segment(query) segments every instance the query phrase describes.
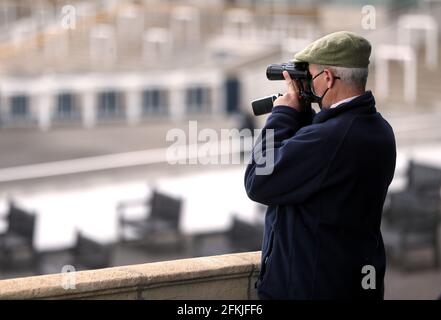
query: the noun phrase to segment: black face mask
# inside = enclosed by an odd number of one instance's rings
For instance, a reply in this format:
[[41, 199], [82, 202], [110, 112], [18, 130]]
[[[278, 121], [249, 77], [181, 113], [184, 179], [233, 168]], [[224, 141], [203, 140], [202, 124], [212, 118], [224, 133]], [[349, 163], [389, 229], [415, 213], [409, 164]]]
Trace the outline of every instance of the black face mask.
[[[320, 109], [322, 109], [322, 103], [323, 99], [327, 92], [328, 92], [329, 88], [326, 89], [324, 93], [320, 96], [317, 95], [314, 89], [314, 87], [313, 80], [322, 74], [326, 70], [323, 70], [310, 79], [310, 86], [311, 94], [313, 98], [313, 102], [319, 103], [318, 104]], [[340, 79], [340, 77], [334, 77], [334, 79]]]

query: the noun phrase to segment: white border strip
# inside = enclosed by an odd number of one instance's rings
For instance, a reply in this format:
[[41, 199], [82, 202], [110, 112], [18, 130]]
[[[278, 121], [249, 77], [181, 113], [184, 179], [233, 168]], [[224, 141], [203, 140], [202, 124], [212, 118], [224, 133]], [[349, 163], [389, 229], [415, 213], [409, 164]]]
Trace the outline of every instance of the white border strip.
[[[250, 137], [242, 138], [238, 138], [222, 140], [217, 144], [210, 145], [208, 154], [202, 155], [191, 151], [199, 149], [203, 144], [193, 144], [176, 147], [174, 155], [167, 154], [168, 148], [161, 148], [99, 156], [37, 164], [0, 169], [0, 182], [9, 182], [13, 181], [47, 177], [88, 172], [109, 169], [120, 168], [170, 162], [179, 163], [186, 160], [197, 158], [201, 159], [236, 153], [243, 151], [247, 152], [252, 150], [252, 143], [249, 142]], [[244, 144], [241, 151], [241, 144]]]

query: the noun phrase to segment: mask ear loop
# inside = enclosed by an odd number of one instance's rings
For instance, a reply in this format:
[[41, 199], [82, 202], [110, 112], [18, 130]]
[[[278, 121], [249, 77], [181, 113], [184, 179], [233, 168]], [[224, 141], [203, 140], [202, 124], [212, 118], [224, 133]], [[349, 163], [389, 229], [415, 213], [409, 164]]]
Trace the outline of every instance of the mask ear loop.
[[323, 70], [313, 77], [312, 76], [310, 73], [310, 77], [309, 82], [311, 91], [314, 96], [318, 96], [315, 91], [313, 83], [314, 78], [315, 79], [323, 73], [324, 73], [325, 70], [323, 68]]
[[[313, 102], [316, 102], [319, 106], [320, 109], [322, 109], [322, 101], [324, 97], [330, 88], [328, 87], [325, 91], [321, 96], [318, 96], [315, 92], [313, 84], [313, 80], [323, 73], [324, 73], [325, 69], [323, 69], [323, 70], [313, 77], [312, 76], [309, 72], [308, 72], [310, 76], [309, 85], [311, 94], [313, 97]], [[334, 76], [333, 79], [342, 79], [338, 76]]]

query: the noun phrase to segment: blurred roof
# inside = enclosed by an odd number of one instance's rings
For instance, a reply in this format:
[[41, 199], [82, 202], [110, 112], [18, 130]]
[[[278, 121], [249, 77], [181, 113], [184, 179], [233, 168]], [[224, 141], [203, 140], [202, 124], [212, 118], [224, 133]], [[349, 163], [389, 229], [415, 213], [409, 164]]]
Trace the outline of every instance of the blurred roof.
[[85, 2], [77, 1], [65, 7], [58, 7], [46, 1], [43, 6], [23, 0], [16, 5], [6, 3], [0, 4], [0, 12], [6, 21], [0, 40], [0, 75], [29, 76], [50, 73], [116, 72], [125, 71], [146, 72], [152, 70], [167, 70], [179, 68], [189, 69], [196, 68], [234, 68], [280, 51], [281, 38], [285, 36], [289, 30], [297, 30], [294, 25], [303, 28], [310, 26], [315, 16], [315, 10], [291, 5], [288, 11], [274, 15], [274, 11], [264, 9], [258, 12], [252, 8], [234, 8], [219, 4], [192, 6], [172, 5], [161, 2], [135, 4], [130, 1], [93, 1]]

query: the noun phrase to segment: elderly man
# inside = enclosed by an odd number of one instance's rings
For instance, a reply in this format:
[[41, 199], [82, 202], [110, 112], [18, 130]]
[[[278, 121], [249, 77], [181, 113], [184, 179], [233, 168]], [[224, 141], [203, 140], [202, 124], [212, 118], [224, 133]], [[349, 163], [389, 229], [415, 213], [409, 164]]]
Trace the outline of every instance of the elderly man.
[[295, 60], [308, 63], [311, 78], [310, 85], [319, 102], [321, 111], [315, 114], [311, 108], [303, 107], [299, 102], [298, 87], [285, 70], [284, 75], [289, 91], [275, 100], [272, 113], [268, 118], [264, 129], [274, 129], [274, 146], [269, 145], [265, 151], [273, 153], [273, 171], [269, 174], [259, 174], [257, 169], [261, 164], [253, 158], [246, 168], [245, 185], [249, 198], [268, 206], [265, 219], [265, 227], [260, 274], [256, 285], [260, 299], [384, 299], [385, 252], [380, 229], [382, 210], [388, 188], [394, 175], [396, 156], [395, 138], [392, 128], [376, 109], [374, 97], [370, 91], [365, 91], [371, 46], [367, 40], [351, 32], [336, 32], [317, 40], [295, 55]]

